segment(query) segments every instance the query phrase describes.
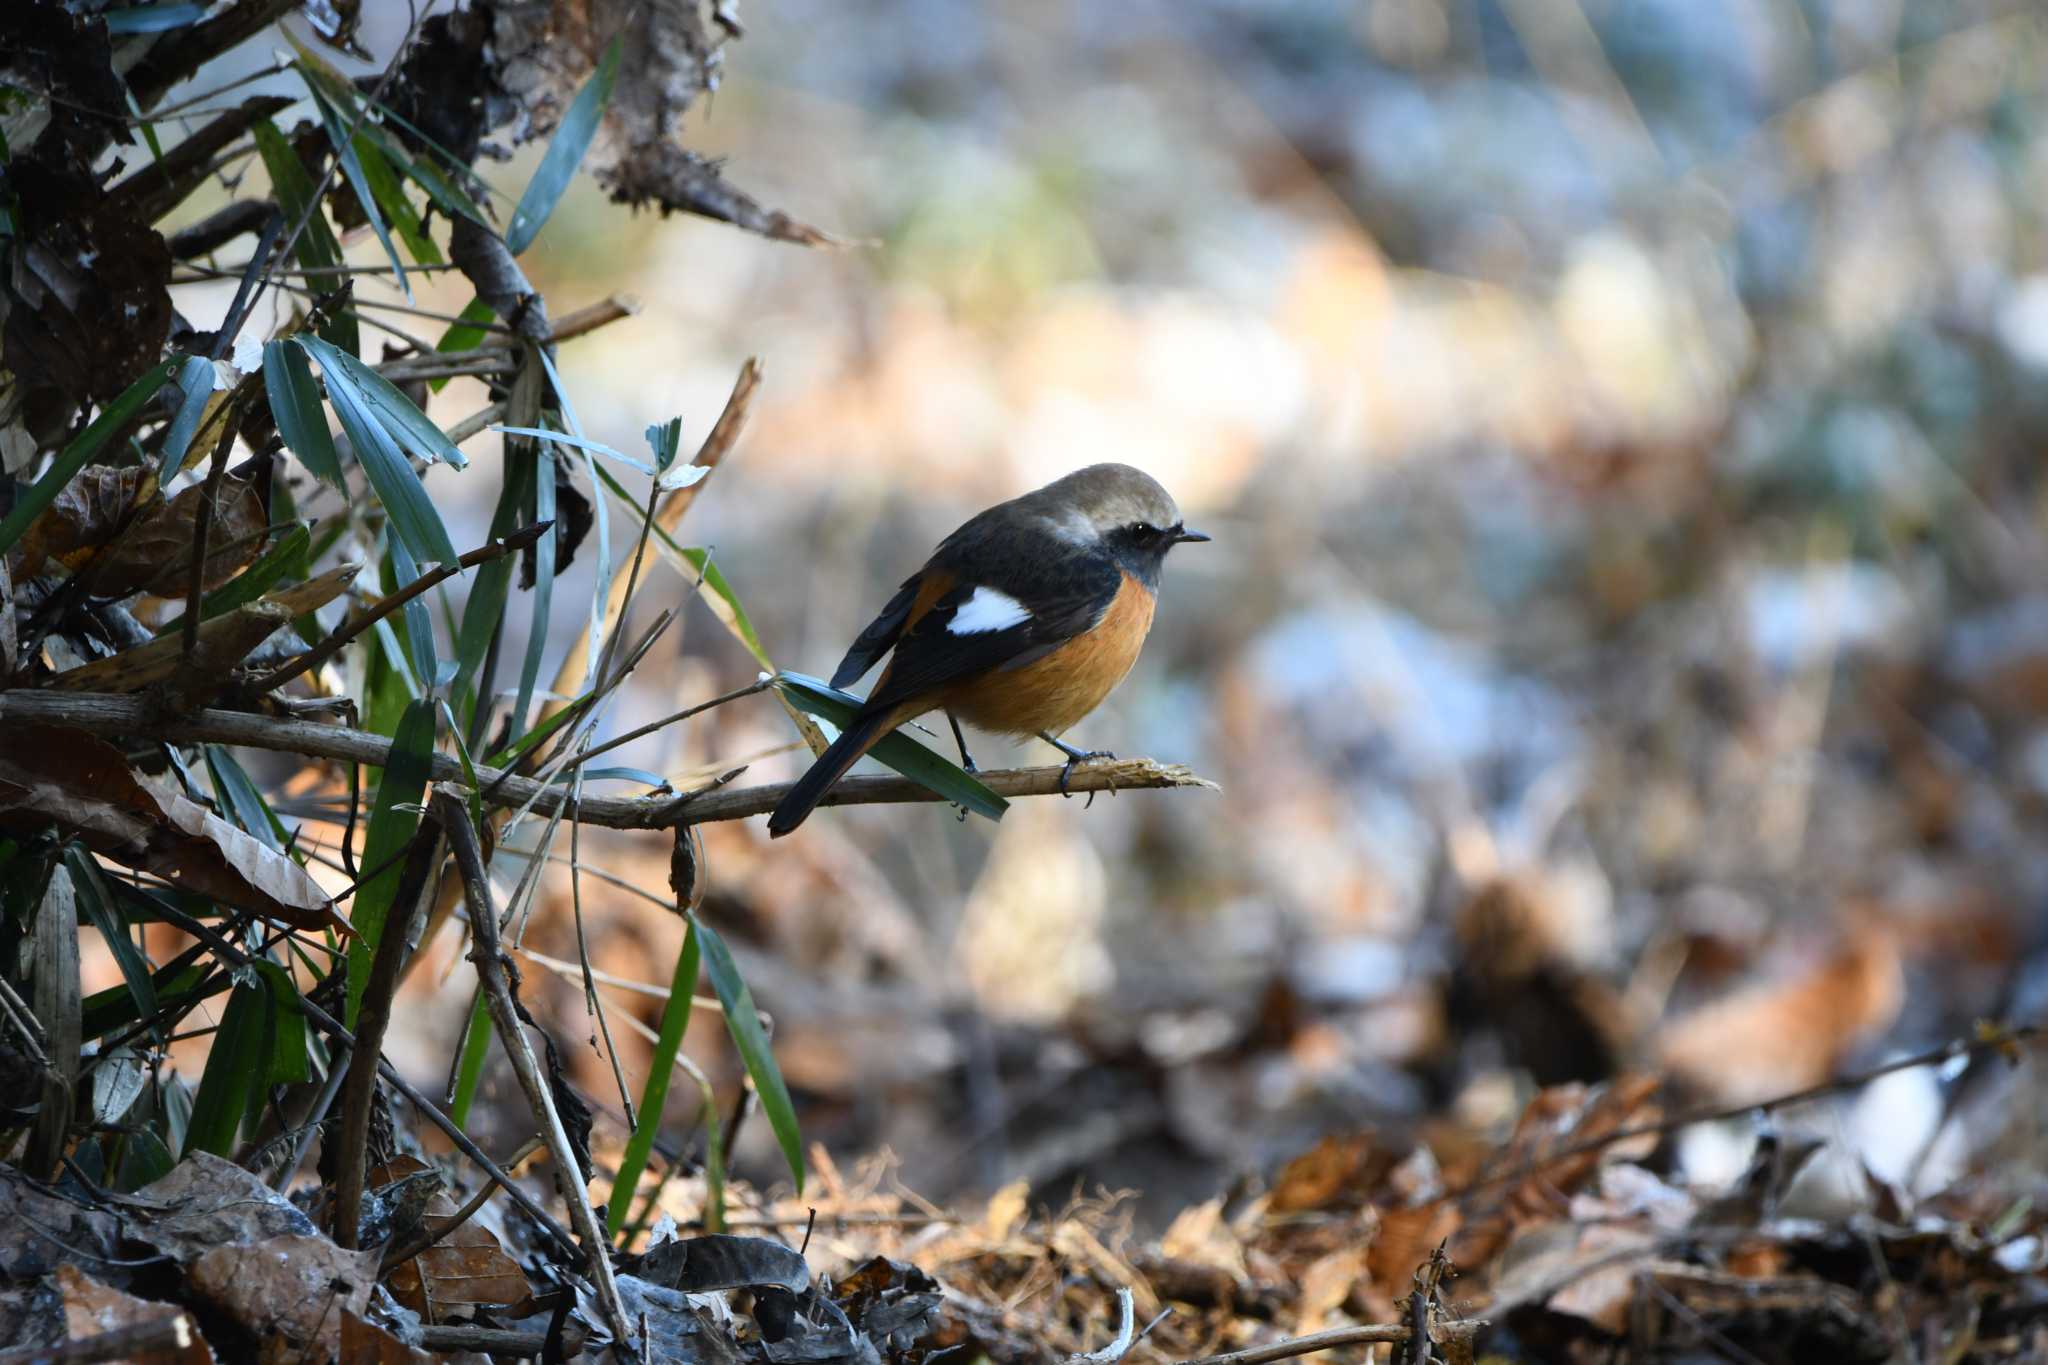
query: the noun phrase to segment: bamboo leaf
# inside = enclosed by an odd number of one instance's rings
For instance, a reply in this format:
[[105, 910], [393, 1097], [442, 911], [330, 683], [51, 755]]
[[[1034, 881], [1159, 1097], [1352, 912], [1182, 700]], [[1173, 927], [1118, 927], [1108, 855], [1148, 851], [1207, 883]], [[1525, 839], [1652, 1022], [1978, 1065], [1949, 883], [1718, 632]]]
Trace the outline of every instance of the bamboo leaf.
[[[440, 461], [458, 469], [467, 467], [468, 459], [427, 416], [399, 389], [375, 370], [352, 355], [335, 350], [333, 360], [340, 367], [349, 383], [384, 421], [386, 428], [406, 452], [428, 462]], [[327, 357], [322, 355], [323, 371], [327, 368]]]
[[183, 393], [183, 398], [165, 433], [159, 458], [158, 479], [160, 484], [168, 481], [174, 473], [183, 467], [184, 459], [214, 389], [215, 374], [212, 364], [201, 357], [189, 356], [175, 363], [174, 381]]
[[[400, 289], [410, 301], [412, 293], [406, 272], [372, 188], [356, 151], [356, 142], [340, 113], [323, 94], [320, 84], [315, 82], [302, 65], [301, 73], [345, 176], [354, 192], [366, 218], [393, 268]], [[286, 30], [287, 40], [299, 47]]]
[[230, 1154], [267, 1060], [267, 985], [252, 971], [235, 985], [216, 1031], [186, 1128], [184, 1152], [204, 1151], [223, 1156]]
[[[269, 119], [259, 120], [252, 127], [253, 139], [289, 225], [303, 225], [294, 248], [294, 257], [303, 268], [329, 270], [345, 263], [340, 246], [315, 199], [315, 184], [294, 149]], [[339, 309], [332, 311], [319, 330], [327, 341], [353, 355], [361, 349], [358, 325], [352, 313]]]
[[[293, 526], [267, 552], [235, 578], [201, 598], [201, 620], [208, 619], [260, 599], [289, 572], [296, 570], [303, 573], [311, 548], [310, 531], [303, 524]], [[181, 613], [155, 631], [159, 638], [181, 631], [185, 614]]]
[[[459, 320], [449, 325], [435, 348], [437, 353], [442, 354], [473, 349], [480, 345], [489, 334], [484, 326], [496, 318], [495, 309], [481, 298], [475, 298], [459, 313]], [[444, 376], [429, 381], [429, 390], [439, 393], [453, 376]]]
[[513, 213], [506, 231], [506, 244], [515, 256], [522, 253], [532, 242], [553, 211], [581, 163], [596, 132], [613, 89], [621, 60], [623, 33], [611, 42], [593, 75], [585, 82], [557, 127], [548, 148]]
[[[148, 962], [129, 934], [128, 926], [96, 862], [85, 849], [75, 843], [65, 846], [65, 857], [80, 904], [112, 952], [135, 1010], [134, 1019], [150, 1021], [148, 1033], [162, 1047], [164, 1035], [155, 1020], [158, 1015], [158, 996]], [[82, 1018], [90, 1008], [89, 1000], [82, 1011]]]
[[704, 968], [721, 1003], [727, 1027], [756, 1090], [762, 1106], [795, 1181], [797, 1195], [803, 1194], [804, 1168], [800, 1133], [787, 1087], [775, 1061], [750, 992], [721, 937], [691, 915], [692, 929], [700, 941]]
[[[924, 745], [897, 731], [877, 743], [869, 752], [872, 757], [951, 802], [994, 820], [1000, 820], [1009, 804], [967, 772]], [[862, 704], [860, 699], [812, 676], [784, 671], [776, 676], [776, 687], [796, 708], [825, 720], [842, 730], [849, 725]]]
[[264, 374], [267, 395], [280, 436], [309, 471], [338, 491], [346, 492], [345, 480], [326, 416], [303, 349], [285, 340], [271, 340], [264, 347]]
[[689, 925], [675, 965], [668, 998], [665, 1002], [647, 1080], [642, 1092], [637, 1122], [621, 1158], [608, 1211], [608, 1227], [624, 1230], [633, 1197], [660, 1125], [676, 1059], [690, 1019], [693, 995], [699, 973], [700, 953], [695, 924]]
[[346, 1023], [353, 1028], [367, 982], [371, 955], [383, 931], [402, 875], [401, 856], [417, 830], [434, 747], [436, 709], [430, 700], [411, 701], [399, 722], [388, 765], [380, 782], [367, 828], [360, 866], [367, 875], [356, 892], [350, 918], [358, 937], [349, 947]]
[[385, 509], [396, 538], [405, 543], [415, 560], [452, 563], [459, 558], [441, 518], [392, 434], [379, 419], [375, 405], [356, 383], [349, 364], [365, 368], [319, 338], [299, 337], [296, 342], [321, 362], [330, 398], [360, 462]]

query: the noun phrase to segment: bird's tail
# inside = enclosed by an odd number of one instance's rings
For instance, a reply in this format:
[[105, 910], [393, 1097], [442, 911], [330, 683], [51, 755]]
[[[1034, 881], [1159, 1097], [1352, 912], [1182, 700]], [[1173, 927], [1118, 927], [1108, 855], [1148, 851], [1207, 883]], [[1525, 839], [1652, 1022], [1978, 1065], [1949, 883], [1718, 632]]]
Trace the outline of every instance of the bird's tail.
[[900, 717], [890, 710], [872, 715], [861, 715], [818, 757], [808, 771], [796, 782], [771, 814], [768, 826], [770, 836], [779, 837], [792, 831], [804, 821], [834, 783], [871, 747], [894, 728]]

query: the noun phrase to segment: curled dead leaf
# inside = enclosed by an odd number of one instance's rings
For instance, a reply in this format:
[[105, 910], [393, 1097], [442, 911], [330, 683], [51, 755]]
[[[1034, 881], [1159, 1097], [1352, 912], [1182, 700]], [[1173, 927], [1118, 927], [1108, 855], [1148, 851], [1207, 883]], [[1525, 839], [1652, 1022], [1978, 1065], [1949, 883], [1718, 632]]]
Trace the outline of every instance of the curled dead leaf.
[[329, 897], [299, 864], [164, 784], [132, 770], [119, 749], [83, 732], [46, 726], [12, 726], [0, 751], [0, 828], [37, 831], [52, 825], [101, 854], [232, 907], [300, 928], [327, 928], [350, 932]]

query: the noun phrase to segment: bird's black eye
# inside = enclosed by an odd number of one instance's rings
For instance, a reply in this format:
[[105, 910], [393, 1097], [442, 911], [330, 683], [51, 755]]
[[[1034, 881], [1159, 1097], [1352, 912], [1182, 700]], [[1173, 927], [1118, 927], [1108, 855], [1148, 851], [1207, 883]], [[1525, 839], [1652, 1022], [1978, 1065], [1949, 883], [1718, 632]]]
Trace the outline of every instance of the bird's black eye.
[[1128, 529], [1133, 537], [1140, 541], [1146, 541], [1156, 538], [1160, 533], [1157, 528], [1146, 522], [1141, 521], [1132, 524]]

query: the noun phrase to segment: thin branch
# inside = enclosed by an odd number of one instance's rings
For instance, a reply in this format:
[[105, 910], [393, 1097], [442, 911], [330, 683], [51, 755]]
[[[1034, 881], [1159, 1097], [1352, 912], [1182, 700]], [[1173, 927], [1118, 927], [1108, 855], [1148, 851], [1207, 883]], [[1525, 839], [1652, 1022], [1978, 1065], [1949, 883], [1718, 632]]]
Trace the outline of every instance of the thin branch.
[[[141, 696], [14, 689], [0, 691], [0, 721], [36, 722], [76, 728], [100, 735], [146, 737], [176, 743], [220, 743], [381, 767], [389, 762], [393, 746], [388, 739], [333, 725], [208, 707], [171, 718]], [[475, 769], [488, 803], [551, 815], [558, 811], [585, 823], [623, 829], [654, 829], [741, 819], [773, 811], [792, 783], [720, 789], [717, 783], [681, 794], [646, 797], [585, 797], [575, 801], [565, 788], [482, 765]], [[1082, 765], [1071, 774], [1070, 792], [1217, 787], [1184, 766], [1131, 759]], [[945, 798], [906, 778], [879, 775], [844, 778], [824, 795], [821, 806], [941, 802]], [[1064, 769], [1057, 765], [982, 772], [978, 779], [994, 793], [1009, 798], [1058, 794]], [[468, 777], [454, 756], [432, 754], [432, 781], [462, 784]]]
[[583, 1243], [584, 1264], [612, 1330], [623, 1343], [633, 1341], [632, 1329], [612, 1274], [608, 1242], [596, 1219], [578, 1160], [522, 1026], [508, 980], [498, 932], [497, 912], [477, 833], [463, 800], [444, 787], [435, 793], [429, 809], [446, 833], [469, 903], [473, 947], [470, 956], [482, 982], [493, 1021], [554, 1161], [558, 1186]]
[[246, 688], [251, 695], [264, 693], [305, 672], [317, 669], [360, 635], [409, 602], [465, 570], [523, 550], [550, 528], [552, 522], [543, 522], [518, 529], [511, 534], [464, 554], [453, 565], [442, 564], [402, 588], [381, 598], [367, 610], [344, 623], [322, 641], [257, 679]]
[[1492, 1171], [1449, 1192], [1447, 1198], [1460, 1199], [1479, 1190], [1502, 1184], [1520, 1182], [1551, 1166], [1634, 1139], [1664, 1137], [1698, 1124], [1721, 1122], [1766, 1113], [1854, 1090], [1895, 1072], [1941, 1065], [1988, 1052], [2016, 1053], [2020, 1044], [2040, 1039], [2048, 1030], [2048, 1025], [2001, 1026], [1970, 1040], [1958, 1039], [1936, 1048], [1762, 1101], [1684, 1112], [1656, 1122], [1626, 1126], [1507, 1168]]
[[[1375, 1343], [1404, 1342], [1410, 1339], [1412, 1329], [1406, 1324], [1368, 1324], [1334, 1329], [1247, 1349], [1183, 1361], [1179, 1365], [1261, 1365], [1348, 1346]], [[1462, 1340], [1468, 1342], [1491, 1324], [1487, 1320], [1474, 1320], [1439, 1324], [1432, 1335], [1438, 1341]]]

